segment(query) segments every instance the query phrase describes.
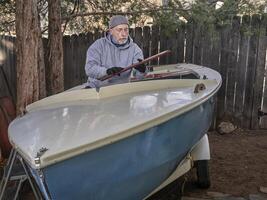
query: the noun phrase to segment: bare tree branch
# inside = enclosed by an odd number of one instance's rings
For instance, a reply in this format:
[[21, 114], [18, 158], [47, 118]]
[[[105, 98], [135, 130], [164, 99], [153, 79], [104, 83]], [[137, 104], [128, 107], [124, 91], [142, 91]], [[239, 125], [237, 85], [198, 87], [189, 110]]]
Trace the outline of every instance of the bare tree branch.
[[113, 11], [107, 12], [92, 12], [82, 13], [78, 13], [68, 16], [62, 17], [62, 20], [68, 20], [77, 17], [81, 17], [97, 15], [132, 15], [148, 13], [154, 12], [165, 11], [179, 11], [177, 10], [183, 11], [187, 11], [189, 10], [182, 9], [164, 8], [160, 8], [156, 9], [146, 9], [137, 11], [125, 12], [117, 12]]

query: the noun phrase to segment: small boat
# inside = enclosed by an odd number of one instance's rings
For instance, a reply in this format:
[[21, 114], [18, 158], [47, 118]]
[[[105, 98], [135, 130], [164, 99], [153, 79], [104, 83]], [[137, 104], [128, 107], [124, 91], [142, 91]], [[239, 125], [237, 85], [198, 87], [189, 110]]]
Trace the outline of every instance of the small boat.
[[207, 141], [206, 134], [212, 121], [215, 95], [221, 84], [221, 77], [219, 73], [206, 67], [190, 64], [177, 64], [160, 67], [155, 67], [153, 72], [149, 72], [146, 76], [138, 80], [133, 77], [129, 83], [113, 85], [101, 88], [98, 92], [94, 89], [75, 89], [51, 96], [27, 106], [27, 111], [25, 115], [14, 120], [9, 127], [9, 139], [13, 147], [25, 161], [37, 184], [44, 198], [56, 200], [79, 199], [101, 200], [112, 199], [136, 200], [145, 199], [178, 176], [182, 175], [181, 169], [187, 158], [194, 151], [201, 140]]

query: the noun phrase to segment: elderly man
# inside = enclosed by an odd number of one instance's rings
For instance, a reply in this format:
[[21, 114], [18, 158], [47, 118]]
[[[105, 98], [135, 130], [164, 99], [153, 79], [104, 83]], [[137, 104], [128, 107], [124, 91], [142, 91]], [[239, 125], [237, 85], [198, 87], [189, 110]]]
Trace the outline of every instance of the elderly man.
[[[126, 17], [120, 15], [116, 15], [111, 18], [109, 24], [109, 30], [105, 33], [105, 37], [101, 38], [97, 40], [88, 48], [87, 53], [85, 69], [86, 73], [88, 77], [88, 82], [86, 83], [86, 87], [97, 88], [108, 85], [113, 84], [129, 82], [128, 81], [131, 71], [122, 72], [119, 76], [115, 76], [110, 79], [103, 81], [98, 80], [102, 77], [106, 75], [111, 75], [117, 73], [126, 67], [130, 65], [138, 62], [143, 59], [143, 54], [141, 49], [133, 41], [129, 35], [129, 25], [128, 21]], [[142, 65], [133, 70], [137, 70], [136, 74], [140, 75], [146, 71], [146, 67]]]

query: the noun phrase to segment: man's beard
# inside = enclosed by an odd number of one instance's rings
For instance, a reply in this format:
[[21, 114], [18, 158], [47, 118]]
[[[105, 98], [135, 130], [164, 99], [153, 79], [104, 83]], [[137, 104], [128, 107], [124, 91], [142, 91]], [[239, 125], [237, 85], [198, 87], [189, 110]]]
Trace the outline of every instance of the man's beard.
[[122, 38], [124, 39], [120, 39], [119, 42], [118, 40], [119, 44], [125, 44], [127, 42], [127, 38]]

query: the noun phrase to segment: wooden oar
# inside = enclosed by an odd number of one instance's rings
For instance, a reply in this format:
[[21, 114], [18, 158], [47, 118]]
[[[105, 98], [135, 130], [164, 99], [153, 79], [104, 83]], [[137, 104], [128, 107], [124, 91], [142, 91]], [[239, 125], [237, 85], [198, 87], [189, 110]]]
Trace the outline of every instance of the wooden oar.
[[167, 51], [164, 51], [160, 53], [154, 55], [145, 59], [140, 62], [133, 64], [125, 68], [124, 68], [120, 71], [114, 74], [108, 75], [106, 75], [98, 79], [99, 80], [103, 81], [108, 79], [119, 74], [121, 74], [121, 73], [129, 70], [143, 64], [147, 62], [155, 59], [164, 55], [171, 53], [171, 51], [169, 50], [165, 50]]

